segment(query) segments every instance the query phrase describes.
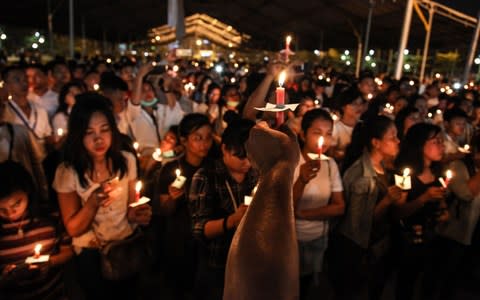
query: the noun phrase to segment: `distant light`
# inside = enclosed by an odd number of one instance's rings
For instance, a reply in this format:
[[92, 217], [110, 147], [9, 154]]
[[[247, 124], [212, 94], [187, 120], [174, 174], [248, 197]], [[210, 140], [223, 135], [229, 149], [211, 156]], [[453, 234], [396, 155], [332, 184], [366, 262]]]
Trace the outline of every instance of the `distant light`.
[[453, 84], [453, 88], [458, 90], [459, 89], [461, 88], [461, 84], [458, 82], [457, 82]]
[[131, 53], [133, 55], [137, 55], [137, 51], [136, 50], [132, 50]]
[[369, 55], [374, 55], [375, 52], [372, 48], [369, 52]]
[[246, 67], [244, 70], [245, 73], [248, 73], [249, 71], [248, 67], [247, 69]]
[[230, 55], [229, 53], [229, 58], [232, 59], [235, 57], [235, 53], [231, 53]]
[[0, 36], [0, 39], [3, 40], [7, 39], [7, 35], [4, 33], [3, 32]]
[[465, 90], [469, 89], [469, 85], [467, 84], [465, 84], [464, 87], [464, 89], [467, 89]]
[[376, 67], [376, 63], [374, 62], [372, 62], [371, 65], [372, 68], [375, 68]]
[[346, 56], [345, 55], [341, 55], [341, 59], [342, 61], [346, 60]]
[[230, 41], [228, 44], [229, 49], [230, 48], [234, 47], [233, 46], [233, 45]]
[[149, 56], [149, 53], [148, 52], [144, 52], [144, 56], [147, 57]]
[[316, 56], [320, 56], [320, 52], [317, 48], [316, 50], [315, 48], [314, 53]]
[[236, 82], [236, 78], [232, 77], [230, 80], [231, 83], [235, 83]]
[[40, 44], [43, 44], [45, 41], [44, 37], [40, 37], [38, 41], [39, 41]]
[[236, 68], [238, 68], [239, 64], [238, 66], [238, 63], [235, 63], [234, 66]]
[[267, 62], [269, 61], [269, 57], [268, 56], [264, 56], [264, 61]]
[[330, 77], [327, 77], [326, 80], [328, 82], [332, 81], [331, 80]]
[[440, 73], [436, 73], [435, 76], [435, 78], [439, 79], [441, 76], [441, 74]]
[[109, 65], [112, 61], [111, 58], [107, 58], [106, 61]]
[[409, 83], [410, 86], [414, 86], [414, 84], [415, 84], [413, 80], [410, 80]]
[[404, 67], [405, 70], [410, 70], [411, 68], [410, 64], [405, 64]]
[[98, 91], [100, 87], [99, 84], [94, 84], [93, 87], [94, 90], [97, 91]]
[[324, 78], [324, 76], [323, 75], [319, 75], [318, 78], [319, 80], [323, 80]]
[[442, 94], [443, 93], [446, 91], [445, 88], [441, 88], [440, 90]]
[[408, 55], [409, 54], [409, 50], [408, 49], [404, 49], [403, 53], [404, 51], [404, 55]]
[[348, 60], [346, 63], [347, 66], [350, 66], [351, 64], [350, 60], [349, 62]]
[[223, 67], [220, 65], [216, 65], [215, 67], [215, 71], [220, 74], [221, 73], [223, 72]]
[[199, 46], [203, 45], [202, 44], [202, 40], [198, 39], [196, 41], [196, 45]]
[[203, 40], [203, 44], [208, 44], [211, 42], [209, 40], [205, 39]]
[[227, 29], [227, 31], [231, 31], [232, 30], [232, 26], [228, 26]]
[[453, 93], [453, 90], [450, 89], [446, 91], [446, 94], [449, 95]]
[[432, 113], [428, 113], [427, 116], [427, 117], [431, 119], [433, 116], [433, 114]]
[[366, 57], [365, 55], [365, 61], [367, 61], [367, 62], [371, 60], [371, 57], [367, 55]]
[[480, 58], [476, 57], [478, 58], [475, 58], [474, 63], [478, 65], [479, 63], [480, 65]]
[[37, 38], [41, 35], [40, 34], [39, 32], [35, 32], [34, 36], [35, 34], [35, 38], [36, 36]]
[[159, 35], [157, 35], [156, 37], [155, 35], [155, 40], [157, 41], [161, 41], [159, 40], [161, 39]]
[[174, 65], [172, 69], [174, 72], [178, 72], [179, 70], [179, 66], [178, 65]]
[[349, 55], [350, 54], [349, 50], [345, 50], [344, 53], [345, 55]]
[[33, 49], [37, 49], [38, 48], [38, 44], [37, 43], [33, 43], [32, 46]]

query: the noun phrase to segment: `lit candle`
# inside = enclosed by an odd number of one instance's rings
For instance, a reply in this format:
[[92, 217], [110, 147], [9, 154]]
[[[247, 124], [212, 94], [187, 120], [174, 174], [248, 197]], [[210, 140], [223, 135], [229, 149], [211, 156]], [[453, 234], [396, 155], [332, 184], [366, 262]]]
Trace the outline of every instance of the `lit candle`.
[[64, 133], [64, 130], [62, 128], [58, 128], [57, 131], [57, 136], [62, 137]]
[[463, 148], [466, 152], [469, 152], [470, 148], [471, 147], [467, 144], [465, 144]]
[[135, 186], [135, 201], [139, 201], [140, 197], [140, 192], [142, 188], [142, 181], [137, 181], [137, 182]]
[[133, 149], [134, 147], [135, 151], [138, 151], [139, 147], [139, 143], [138, 142], [134, 142], [133, 145]]
[[372, 93], [368, 93], [370, 94], [367, 94], [367, 99], [370, 100], [373, 98], [373, 94]]
[[404, 185], [406, 180], [410, 174], [410, 170], [409, 168], [405, 168], [403, 172], [402, 186]]
[[94, 90], [97, 91], [98, 91], [100, 87], [99, 84], [94, 84], [93, 87]]
[[447, 170], [446, 173], [446, 177], [445, 182], [448, 187], [448, 185], [453, 176], [453, 174], [451, 170]]
[[292, 40], [292, 38], [290, 35], [286, 37], [285, 52], [285, 60], [287, 64], [289, 61], [290, 44]]
[[172, 186], [178, 189], [181, 189], [183, 186], [187, 178], [181, 175], [181, 171], [180, 169], [176, 169], [175, 171], [176, 175], [176, 178], [172, 184]]
[[[280, 86], [276, 88], [276, 102], [277, 106], [283, 106], [285, 103], [285, 90], [283, 87], [286, 77], [286, 72], [282, 71], [279, 76], [278, 82]], [[276, 121], [277, 127], [284, 123], [284, 112], [277, 112], [276, 115]]]
[[34, 248], [34, 258], [38, 259], [40, 257], [40, 253], [42, 248], [42, 244], [36, 244]]
[[320, 158], [323, 153], [324, 137], [322, 136], [320, 136], [318, 140], [318, 154]]
[[162, 161], [162, 152], [160, 148], [155, 148], [157, 149], [153, 152], [152, 157], [154, 160], [158, 161]]
[[410, 190], [411, 188], [411, 179], [410, 175], [411, 171], [409, 168], [405, 168], [402, 175], [394, 174], [395, 181], [395, 185], [397, 186], [403, 190]]
[[258, 188], [258, 183], [253, 189], [251, 195], [247, 196], [244, 196], [244, 204], [246, 205], [250, 205], [253, 199], [253, 198], [255, 195]]

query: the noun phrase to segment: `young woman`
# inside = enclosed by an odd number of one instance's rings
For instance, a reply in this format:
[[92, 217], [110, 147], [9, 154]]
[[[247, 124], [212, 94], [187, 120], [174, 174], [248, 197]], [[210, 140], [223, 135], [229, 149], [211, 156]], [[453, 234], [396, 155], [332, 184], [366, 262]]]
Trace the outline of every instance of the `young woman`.
[[[71, 246], [66, 244], [57, 227], [59, 223], [47, 218], [40, 217], [36, 203], [33, 198], [36, 192], [30, 175], [21, 165], [12, 161], [5, 161], [0, 164], [0, 216], [0, 292], [2, 299], [59, 299], [64, 296], [62, 270], [61, 266], [71, 258], [73, 254]], [[48, 261], [36, 264], [25, 263], [26, 257], [34, 255], [34, 249], [38, 243], [42, 246], [40, 254], [47, 254], [51, 256]]]
[[103, 96], [93, 93], [87, 93], [77, 97], [77, 102], [70, 115], [68, 129], [69, 133], [65, 142], [64, 161], [57, 169], [53, 186], [57, 193], [61, 213], [66, 230], [72, 238], [77, 264], [76, 268], [80, 284], [88, 299], [130, 295], [136, 291], [131, 287], [137, 274], [132, 274], [132, 278], [127, 281], [109, 281], [102, 277], [100, 266], [100, 248], [112, 241], [125, 239], [132, 235], [138, 225], [148, 225], [152, 211], [148, 205], [141, 205], [133, 208], [128, 205], [136, 200], [135, 187], [137, 176], [135, 157], [131, 154], [120, 150], [120, 134], [116, 125], [110, 101]]
[[200, 242], [198, 246], [198, 268], [195, 283], [195, 299], [222, 299], [226, 264], [229, 249], [236, 228], [242, 219], [247, 207], [244, 203], [245, 196], [250, 196], [257, 181], [258, 177], [251, 167], [244, 145], [248, 138], [250, 129], [256, 124], [250, 120], [242, 119], [229, 123], [222, 136], [222, 158], [217, 159], [213, 164], [198, 170], [193, 177], [189, 195], [189, 202], [192, 220], [193, 237]]
[[[191, 220], [187, 199], [193, 174], [201, 167], [205, 166], [207, 157], [213, 142], [213, 129], [208, 117], [202, 114], [193, 113], [184, 117], [180, 123], [179, 130], [180, 142], [184, 148], [184, 155], [175, 160], [166, 163], [156, 179], [156, 196], [154, 205], [158, 206], [158, 212], [165, 217], [158, 217], [163, 219], [165, 227], [162, 233], [162, 243], [164, 258], [163, 264], [166, 274], [166, 278], [172, 290], [174, 299], [184, 299], [192, 291], [195, 272], [195, 252], [191, 229]], [[176, 178], [176, 169], [180, 170], [180, 175], [185, 177], [185, 183], [178, 188], [172, 185]]]
[[52, 119], [53, 135], [58, 139], [60, 139], [59, 133], [58, 129], [62, 129], [62, 136], [67, 134], [68, 120], [69, 115], [72, 109], [75, 104], [75, 96], [84, 92], [85, 92], [86, 88], [82, 81], [71, 81], [62, 87], [58, 98], [59, 104], [58, 108], [55, 114]]
[[354, 130], [352, 142], [347, 150], [344, 167], [347, 168], [343, 178], [345, 202], [345, 215], [340, 221], [337, 232], [333, 237], [329, 251], [331, 255], [331, 274], [338, 299], [380, 299], [389, 269], [388, 256], [391, 242], [389, 218], [392, 206], [400, 204], [406, 198], [399, 187], [390, 184], [390, 175], [384, 165], [386, 159], [397, 155], [399, 148], [399, 142], [396, 128], [392, 120], [384, 116], [376, 116], [365, 122], [359, 123]]
[[414, 125], [422, 121], [419, 111], [416, 107], [410, 106], [408, 106], [403, 109], [399, 111], [395, 118], [395, 123], [397, 128], [398, 134], [398, 138], [402, 141], [408, 130]]
[[333, 121], [329, 113], [322, 109], [316, 109], [306, 112], [302, 119], [300, 137], [303, 142], [302, 154], [294, 176], [293, 196], [295, 212], [297, 238], [299, 246], [300, 262], [300, 299], [307, 299], [307, 295], [312, 279], [322, 271], [324, 254], [327, 248], [329, 228], [329, 219], [343, 215], [345, 206], [342, 183], [337, 165], [333, 159], [328, 157], [324, 160], [313, 160], [309, 157], [309, 153], [318, 153], [318, 142], [319, 138], [324, 138], [323, 151], [328, 150], [332, 136]]
[[445, 222], [448, 218], [448, 211], [446, 210], [445, 189], [439, 182], [442, 167], [440, 162], [444, 154], [443, 136], [440, 127], [425, 123], [419, 123], [410, 128], [402, 143], [401, 149], [396, 162], [397, 169], [402, 170], [407, 167], [411, 169], [411, 189], [408, 193], [406, 202], [395, 207], [395, 216], [400, 219], [400, 244], [399, 253], [400, 265], [397, 277], [397, 299], [413, 299], [415, 286], [421, 272], [425, 270], [423, 294], [424, 299], [432, 299], [429, 295], [431, 291], [429, 285], [435, 275], [428, 271], [431, 266], [431, 248], [433, 239], [435, 235], [435, 228], [438, 223]]

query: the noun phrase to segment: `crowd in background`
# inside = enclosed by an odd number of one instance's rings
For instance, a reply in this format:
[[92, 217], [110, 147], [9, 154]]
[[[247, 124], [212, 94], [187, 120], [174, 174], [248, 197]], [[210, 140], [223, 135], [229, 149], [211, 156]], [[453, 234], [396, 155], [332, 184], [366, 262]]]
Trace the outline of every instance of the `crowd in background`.
[[[262, 121], [262, 125], [294, 131], [302, 153], [295, 172], [292, 192], [300, 262], [300, 298], [307, 299], [312, 286], [323, 280], [329, 282], [335, 299], [381, 299], [386, 284], [393, 281], [396, 299], [454, 299], [459, 288], [480, 278], [480, 233], [478, 223], [480, 212], [480, 139], [480, 100], [475, 82], [457, 86], [442, 76], [422, 82], [406, 77], [396, 81], [387, 75], [363, 71], [358, 78], [327, 67], [295, 62], [288, 65], [280, 61], [248, 66], [219, 61], [215, 66], [199, 61], [141, 62], [129, 57], [122, 57], [117, 61], [95, 58], [80, 61], [66, 61], [58, 58], [45, 64], [33, 63], [12, 64], [1, 68], [0, 106], [0, 294], [2, 299], [84, 299], [143, 298], [141, 287], [147, 273], [161, 273], [164, 294], [156, 296], [174, 299], [222, 299], [226, 260], [232, 238], [248, 207], [245, 198], [254, 195], [259, 176], [249, 160], [244, 146], [251, 128]], [[108, 277], [104, 269], [104, 250], [116, 243], [134, 239], [146, 250], [142, 268], [119, 278]], [[285, 124], [277, 124], [276, 114], [255, 110], [269, 102], [275, 104], [279, 74], [286, 70], [286, 103], [298, 103], [294, 111], [285, 111]], [[42, 253], [51, 255], [47, 263], [25, 264], [37, 243], [42, 243]], [[140, 196], [148, 196], [150, 203], [135, 205]], [[137, 258], [124, 255], [125, 266]], [[404, 181], [400, 185], [395, 179], [395, 174]]]

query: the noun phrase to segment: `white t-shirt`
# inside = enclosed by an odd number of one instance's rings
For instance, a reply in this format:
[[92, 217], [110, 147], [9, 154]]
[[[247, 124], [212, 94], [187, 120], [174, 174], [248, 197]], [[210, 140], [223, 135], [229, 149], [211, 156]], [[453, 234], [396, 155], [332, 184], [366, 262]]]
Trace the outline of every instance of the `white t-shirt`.
[[59, 112], [54, 115], [52, 119], [53, 133], [57, 138], [58, 136], [57, 137], [58, 132], [58, 129], [62, 128], [64, 136], [68, 131], [68, 116], [63, 112]]
[[[128, 185], [129, 181], [135, 180], [137, 176], [136, 164], [134, 156], [130, 153], [126, 152], [121, 152], [126, 160], [128, 169], [127, 173], [119, 180], [116, 198], [108, 207], [99, 207], [92, 223], [92, 229], [78, 237], [74, 237], [72, 243], [78, 253], [79, 248], [87, 247], [98, 238], [97, 241], [101, 243], [116, 240], [121, 240], [129, 236], [134, 231], [134, 226], [129, 223], [127, 219], [128, 199], [129, 190]], [[58, 193], [65, 193], [76, 192], [80, 198], [82, 206], [86, 203], [92, 192], [96, 190], [101, 184], [93, 182], [87, 175], [88, 186], [83, 188], [80, 184], [78, 175], [74, 169], [66, 166], [62, 162], [59, 166], [56, 171], [53, 187]], [[120, 174], [115, 175], [120, 176]]]
[[458, 148], [459, 146], [452, 138], [449, 134], [445, 133], [444, 135], [445, 139], [444, 137], [445, 154], [454, 154], [458, 152]]
[[128, 100], [127, 107], [120, 113], [115, 115], [116, 120], [119, 131], [123, 134], [131, 136], [131, 125], [134, 121], [140, 114], [142, 109], [140, 105], [134, 105], [129, 101]]
[[340, 120], [339, 120], [334, 123], [332, 135], [332, 139], [331, 146], [336, 148], [337, 149], [341, 150], [345, 150], [347, 147], [351, 142], [351, 138], [354, 127], [351, 127], [345, 124]]
[[181, 107], [177, 100], [174, 107], [170, 109], [169, 105], [159, 104], [157, 108], [158, 116], [158, 121], [157, 119], [160, 134], [162, 139], [168, 131], [170, 127], [174, 125], [178, 125], [184, 116], [184, 112]]
[[29, 92], [28, 97], [26, 97], [47, 111], [49, 118], [52, 118], [56, 111], [59, 105], [59, 101], [58, 98], [59, 94], [51, 90], [48, 90], [44, 95], [40, 96], [36, 94], [33, 92]]
[[[140, 151], [146, 148], [158, 148], [160, 143], [156, 131], [157, 129], [152, 118], [146, 110], [142, 109], [140, 115], [133, 121], [131, 125], [135, 141], [139, 143]], [[154, 110], [153, 113], [158, 124], [159, 120], [159, 115], [158, 110]]]
[[[332, 192], [343, 192], [343, 187], [338, 167], [334, 159], [330, 158], [327, 160], [321, 160], [321, 167], [315, 178], [314, 178], [305, 186], [303, 194], [298, 203], [298, 210], [312, 209], [328, 205]], [[302, 241], [311, 241], [327, 234], [328, 232], [328, 221], [322, 220], [310, 220], [296, 219], [296, 224], [297, 240]], [[305, 163], [305, 160], [301, 154], [300, 159], [294, 174], [294, 182], [297, 180], [300, 173], [300, 166]]]

